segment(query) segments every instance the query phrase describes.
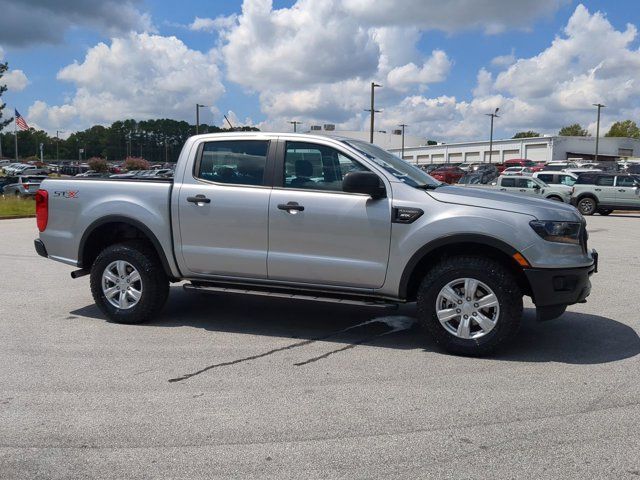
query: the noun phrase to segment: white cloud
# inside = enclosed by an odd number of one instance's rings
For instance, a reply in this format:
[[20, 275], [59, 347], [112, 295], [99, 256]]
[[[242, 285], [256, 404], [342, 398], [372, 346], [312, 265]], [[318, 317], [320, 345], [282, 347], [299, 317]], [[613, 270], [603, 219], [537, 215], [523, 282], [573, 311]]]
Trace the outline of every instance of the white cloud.
[[196, 16], [193, 22], [187, 27], [193, 31], [200, 31], [211, 32], [232, 27], [236, 21], [237, 17], [236, 15], [232, 15], [228, 16], [223, 16], [215, 18], [204, 18]]
[[393, 69], [387, 74], [387, 81], [389, 86], [398, 89], [403, 89], [410, 85], [421, 84], [425, 84], [441, 82], [445, 80], [452, 66], [452, 62], [444, 51], [440, 50], [434, 50], [430, 58], [429, 57], [420, 68], [412, 62]]
[[492, 59], [491, 62], [492, 65], [498, 67], [507, 67], [515, 63], [516, 59], [515, 54], [513, 48], [510, 54], [497, 56]]
[[15, 92], [23, 90], [29, 84], [29, 80], [22, 70], [16, 69], [18, 70], [9, 70], [5, 72], [0, 82], [1, 83], [7, 85], [8, 91]]
[[195, 103], [214, 104], [224, 91], [219, 70], [212, 56], [190, 49], [177, 38], [146, 34], [131, 34], [125, 37], [112, 39], [110, 45], [101, 43], [89, 49], [82, 63], [75, 62], [60, 70], [57, 79], [73, 83], [77, 89], [69, 101], [62, 105], [50, 106], [38, 100], [29, 108], [29, 117], [46, 129], [53, 130], [59, 126], [66, 129], [83, 128], [93, 124], [106, 124], [126, 118], [144, 119], [169, 117], [184, 119], [192, 119]]

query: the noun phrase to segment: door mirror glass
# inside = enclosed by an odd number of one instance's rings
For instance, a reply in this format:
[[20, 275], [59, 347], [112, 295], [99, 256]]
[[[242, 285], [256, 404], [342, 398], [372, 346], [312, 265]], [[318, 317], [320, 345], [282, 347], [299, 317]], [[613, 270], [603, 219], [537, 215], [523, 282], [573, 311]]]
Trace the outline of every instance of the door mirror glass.
[[344, 192], [365, 194], [370, 196], [374, 199], [378, 199], [386, 197], [386, 191], [380, 179], [375, 173], [366, 171], [353, 171], [346, 174], [342, 183], [342, 188]]

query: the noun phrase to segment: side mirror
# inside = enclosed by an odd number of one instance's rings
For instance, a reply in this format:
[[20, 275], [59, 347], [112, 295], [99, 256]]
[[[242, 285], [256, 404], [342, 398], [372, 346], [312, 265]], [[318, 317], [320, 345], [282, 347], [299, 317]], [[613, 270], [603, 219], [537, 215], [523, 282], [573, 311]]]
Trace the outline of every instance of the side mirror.
[[540, 190], [541, 187], [538, 185], [536, 184], [532, 187], [536, 190]]
[[379, 178], [375, 173], [366, 171], [354, 171], [346, 174], [343, 179], [342, 186], [343, 191], [349, 193], [357, 193], [369, 195], [374, 199], [378, 199], [386, 197], [386, 191], [384, 186]]

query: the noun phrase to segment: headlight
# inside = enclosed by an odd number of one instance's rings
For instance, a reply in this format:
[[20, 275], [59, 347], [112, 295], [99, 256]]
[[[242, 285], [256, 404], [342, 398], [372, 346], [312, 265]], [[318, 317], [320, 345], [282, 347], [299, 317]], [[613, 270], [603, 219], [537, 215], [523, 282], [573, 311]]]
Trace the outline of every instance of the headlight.
[[581, 223], [577, 222], [547, 221], [540, 221], [536, 220], [530, 222], [532, 229], [541, 237], [545, 240], [553, 242], [575, 244], [580, 244], [579, 236], [580, 236]]

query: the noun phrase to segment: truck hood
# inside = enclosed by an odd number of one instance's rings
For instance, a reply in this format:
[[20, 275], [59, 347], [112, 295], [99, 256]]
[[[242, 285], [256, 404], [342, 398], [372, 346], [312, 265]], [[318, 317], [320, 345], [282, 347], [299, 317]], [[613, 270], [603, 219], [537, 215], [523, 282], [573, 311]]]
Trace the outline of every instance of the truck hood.
[[512, 194], [490, 190], [450, 186], [442, 186], [427, 192], [434, 200], [446, 203], [485, 208], [506, 211], [533, 216], [539, 220], [574, 221], [582, 221], [582, 217], [574, 207], [564, 203], [540, 198], [534, 198], [523, 195]]

